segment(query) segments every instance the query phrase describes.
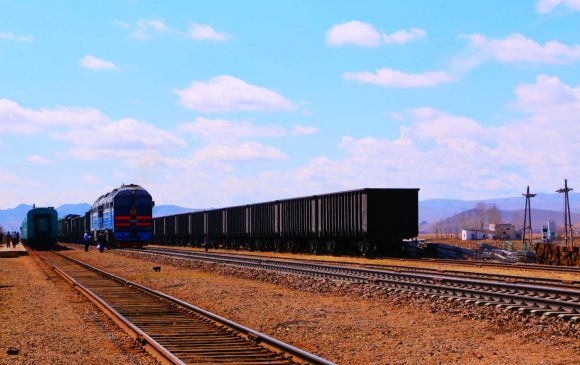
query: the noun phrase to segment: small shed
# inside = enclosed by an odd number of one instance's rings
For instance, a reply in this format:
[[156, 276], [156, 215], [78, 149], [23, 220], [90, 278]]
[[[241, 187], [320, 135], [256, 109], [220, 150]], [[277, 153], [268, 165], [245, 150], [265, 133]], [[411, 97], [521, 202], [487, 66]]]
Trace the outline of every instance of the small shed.
[[462, 240], [480, 240], [484, 239], [484, 232], [480, 230], [474, 229], [462, 229]]

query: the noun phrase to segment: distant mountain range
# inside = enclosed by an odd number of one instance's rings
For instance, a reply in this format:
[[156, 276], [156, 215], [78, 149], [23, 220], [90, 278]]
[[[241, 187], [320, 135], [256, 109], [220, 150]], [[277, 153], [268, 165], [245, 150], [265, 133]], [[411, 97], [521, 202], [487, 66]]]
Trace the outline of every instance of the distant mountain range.
[[[525, 209], [525, 198], [521, 195], [520, 197], [492, 199], [488, 200], [473, 200], [465, 201], [461, 200], [437, 199], [424, 200], [419, 202], [419, 210], [420, 222], [432, 223], [440, 219], [455, 215], [474, 208], [478, 203], [483, 201], [487, 204], [495, 204], [500, 211], [516, 211]], [[563, 217], [563, 195], [556, 193], [551, 194], [537, 194], [531, 201], [531, 207], [534, 209], [559, 212]], [[571, 211], [576, 213], [580, 213], [580, 193], [575, 193], [571, 192], [569, 196]]]
[[[476, 206], [479, 202], [483, 202], [488, 205], [495, 204], [500, 212], [502, 223], [515, 223], [516, 225], [523, 226], [525, 203], [524, 196], [512, 198], [502, 198], [486, 200], [477, 200], [467, 201], [457, 200], [435, 199], [419, 201], [420, 231], [424, 233], [434, 232], [433, 224], [442, 219], [459, 217], [462, 214], [469, 214]], [[538, 230], [549, 221], [554, 220], [557, 226], [563, 227], [563, 195], [557, 193], [549, 194], [540, 194], [531, 199], [531, 204], [532, 228], [536, 231]], [[575, 223], [575, 227], [580, 225], [580, 193], [569, 193], [569, 199], [572, 223]]]
[[[27, 212], [32, 209], [32, 205], [21, 204], [12, 209], [0, 210], [0, 226], [6, 231], [18, 230]], [[71, 214], [84, 215], [91, 207], [91, 205], [86, 203], [79, 203], [77, 204], [65, 204], [56, 208], [59, 218]], [[162, 205], [153, 207], [153, 216], [156, 217], [182, 213], [197, 211], [197, 209], [186, 208], [173, 205]]]
[[[523, 220], [523, 211], [525, 207], [525, 197], [511, 197], [486, 200], [474, 200], [432, 199], [419, 201], [419, 222], [421, 231], [429, 230], [436, 221], [474, 209], [477, 203], [495, 204], [502, 214], [502, 221], [509, 223], [516, 221]], [[535, 229], [551, 220], [556, 220], [557, 224], [561, 226], [563, 219], [563, 195], [556, 193], [551, 194], [539, 194], [531, 200], [532, 210], [532, 223]], [[22, 204], [13, 209], [0, 210], [0, 225], [6, 230], [19, 229], [24, 216], [33, 206]], [[200, 209], [186, 208], [174, 205], [161, 205], [153, 208], [153, 216], [157, 217], [196, 211]], [[60, 217], [70, 214], [83, 214], [90, 209], [90, 205], [86, 203], [66, 204], [56, 208]], [[573, 223], [580, 223], [580, 193], [571, 192], [569, 196]]]

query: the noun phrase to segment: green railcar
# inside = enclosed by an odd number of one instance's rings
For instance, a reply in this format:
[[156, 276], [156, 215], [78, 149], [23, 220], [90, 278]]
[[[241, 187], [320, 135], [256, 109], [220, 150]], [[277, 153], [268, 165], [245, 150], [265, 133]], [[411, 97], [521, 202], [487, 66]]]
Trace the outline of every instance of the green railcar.
[[42, 208], [34, 208], [28, 211], [25, 218], [22, 223], [21, 232], [21, 241], [30, 247], [37, 249], [49, 249], [55, 245], [57, 241], [58, 231], [58, 212], [52, 207], [44, 207]]

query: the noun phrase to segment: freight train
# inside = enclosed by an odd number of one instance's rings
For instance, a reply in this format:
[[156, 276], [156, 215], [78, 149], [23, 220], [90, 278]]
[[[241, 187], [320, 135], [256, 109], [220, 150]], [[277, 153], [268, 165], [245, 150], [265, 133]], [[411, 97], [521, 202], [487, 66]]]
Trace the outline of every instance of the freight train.
[[153, 242], [159, 244], [174, 244], [198, 246], [207, 244], [211, 247], [234, 249], [303, 253], [374, 256], [379, 255], [397, 256], [401, 254], [403, 240], [418, 236], [418, 189], [373, 189], [367, 188], [357, 190], [274, 201], [262, 203], [157, 217], [153, 219]]
[[85, 232], [89, 233], [93, 242], [102, 241], [110, 246], [121, 247], [141, 247], [149, 243], [152, 237], [152, 210], [154, 203], [151, 196], [145, 189], [138, 185], [132, 184], [124, 185], [100, 197], [95, 201], [90, 210], [83, 215], [68, 215], [61, 219], [59, 226], [59, 239], [64, 242], [72, 242], [81, 243]]
[[34, 208], [28, 211], [22, 223], [20, 237], [22, 242], [28, 246], [37, 249], [50, 249], [56, 244], [58, 231], [58, 212], [52, 207], [41, 207], [37, 208], [33, 206]]

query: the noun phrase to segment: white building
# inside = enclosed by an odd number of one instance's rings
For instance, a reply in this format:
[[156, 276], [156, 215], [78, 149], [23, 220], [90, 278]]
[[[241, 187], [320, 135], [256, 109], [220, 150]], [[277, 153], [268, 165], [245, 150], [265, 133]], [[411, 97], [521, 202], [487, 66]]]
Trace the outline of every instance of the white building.
[[556, 225], [555, 221], [549, 221], [547, 225], [543, 225], [542, 228], [542, 239], [544, 243], [547, 243], [553, 241], [556, 237]]
[[484, 239], [484, 235], [483, 231], [474, 229], [462, 229], [462, 240], [480, 240]]

